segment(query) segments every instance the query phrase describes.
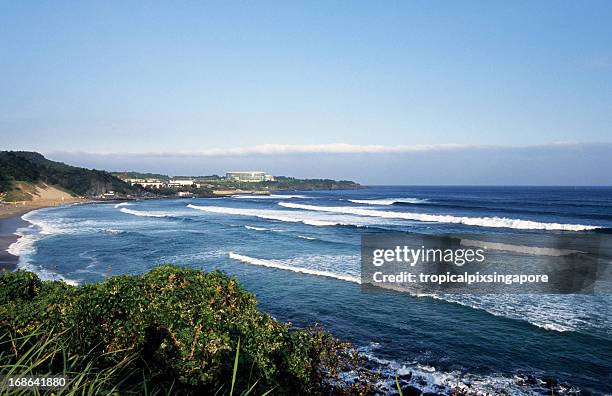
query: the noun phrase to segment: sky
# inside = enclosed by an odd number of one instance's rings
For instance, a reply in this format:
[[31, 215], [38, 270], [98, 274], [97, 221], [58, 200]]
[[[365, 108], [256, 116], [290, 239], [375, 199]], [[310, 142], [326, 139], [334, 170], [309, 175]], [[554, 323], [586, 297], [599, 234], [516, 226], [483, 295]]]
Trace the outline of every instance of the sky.
[[372, 184], [612, 184], [612, 1], [455, 1], [301, 1], [61, 2], [0, 1], [0, 149], [39, 151], [53, 159], [87, 167], [197, 175], [251, 169], [301, 177], [349, 178]]

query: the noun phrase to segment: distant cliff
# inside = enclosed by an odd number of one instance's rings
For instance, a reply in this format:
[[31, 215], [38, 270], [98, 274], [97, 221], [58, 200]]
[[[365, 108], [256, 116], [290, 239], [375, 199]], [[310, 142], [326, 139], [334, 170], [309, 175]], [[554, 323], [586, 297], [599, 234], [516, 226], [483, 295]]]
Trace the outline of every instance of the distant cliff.
[[49, 160], [39, 153], [23, 151], [0, 151], [0, 193], [6, 195], [14, 191], [22, 182], [35, 184], [42, 183], [59, 187], [74, 195], [83, 196], [96, 196], [111, 190], [124, 194], [137, 192], [136, 188], [107, 172], [93, 169], [88, 169], [72, 166], [59, 162]]

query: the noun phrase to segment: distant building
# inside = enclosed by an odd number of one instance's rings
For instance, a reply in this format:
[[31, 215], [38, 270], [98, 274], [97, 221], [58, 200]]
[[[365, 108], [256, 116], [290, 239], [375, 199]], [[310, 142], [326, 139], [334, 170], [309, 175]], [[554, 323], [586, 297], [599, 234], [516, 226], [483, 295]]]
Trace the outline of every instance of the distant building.
[[111, 191], [106, 192], [100, 195], [100, 198], [105, 199], [113, 199], [118, 198], [118, 196], [115, 192], [111, 190]]
[[123, 178], [122, 180], [130, 184], [131, 185], [140, 184], [144, 182], [146, 182], [147, 179], [129, 178]]
[[192, 179], [171, 179], [168, 183], [168, 187], [172, 188], [191, 187], [196, 182]]
[[271, 175], [261, 171], [241, 171], [237, 172], [226, 172], [226, 179], [232, 181], [251, 182], [255, 182], [274, 181], [274, 177]]
[[176, 194], [180, 197], [192, 197], [195, 195], [193, 194], [194, 193], [181, 191]]
[[126, 182], [133, 186], [137, 184], [143, 186], [141, 187], [161, 188], [165, 186], [165, 183], [157, 179], [122, 179]]

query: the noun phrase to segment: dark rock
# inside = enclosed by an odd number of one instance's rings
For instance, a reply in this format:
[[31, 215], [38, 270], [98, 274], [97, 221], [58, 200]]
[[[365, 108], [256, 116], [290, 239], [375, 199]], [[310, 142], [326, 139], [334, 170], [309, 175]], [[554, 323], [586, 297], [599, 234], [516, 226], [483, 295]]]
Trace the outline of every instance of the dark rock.
[[558, 386], [558, 382], [553, 378], [548, 378], [545, 380], [545, 384], [548, 389]]
[[370, 360], [366, 360], [364, 364], [364, 367], [367, 369], [371, 370], [375, 370], [379, 368], [379, 365], [374, 362]]
[[413, 386], [409, 385], [408, 385], [401, 388], [402, 394], [405, 396], [419, 396], [422, 394], [421, 390]]

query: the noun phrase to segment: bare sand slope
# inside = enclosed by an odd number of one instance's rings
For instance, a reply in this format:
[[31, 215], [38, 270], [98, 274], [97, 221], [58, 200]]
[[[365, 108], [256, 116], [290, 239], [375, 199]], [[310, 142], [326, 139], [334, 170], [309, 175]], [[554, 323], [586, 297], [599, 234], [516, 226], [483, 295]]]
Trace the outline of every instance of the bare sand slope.
[[70, 194], [55, 187], [44, 184], [41, 186], [36, 186], [36, 191], [33, 195], [32, 201], [39, 201], [43, 200], [60, 201], [71, 200], [75, 198]]
[[58, 206], [64, 204], [79, 202], [85, 202], [86, 199], [74, 197], [70, 194], [55, 187], [44, 184], [36, 186], [35, 189], [30, 191], [32, 199], [28, 201], [8, 202], [0, 201], [0, 218], [4, 218], [21, 215], [31, 210], [45, 207]]

